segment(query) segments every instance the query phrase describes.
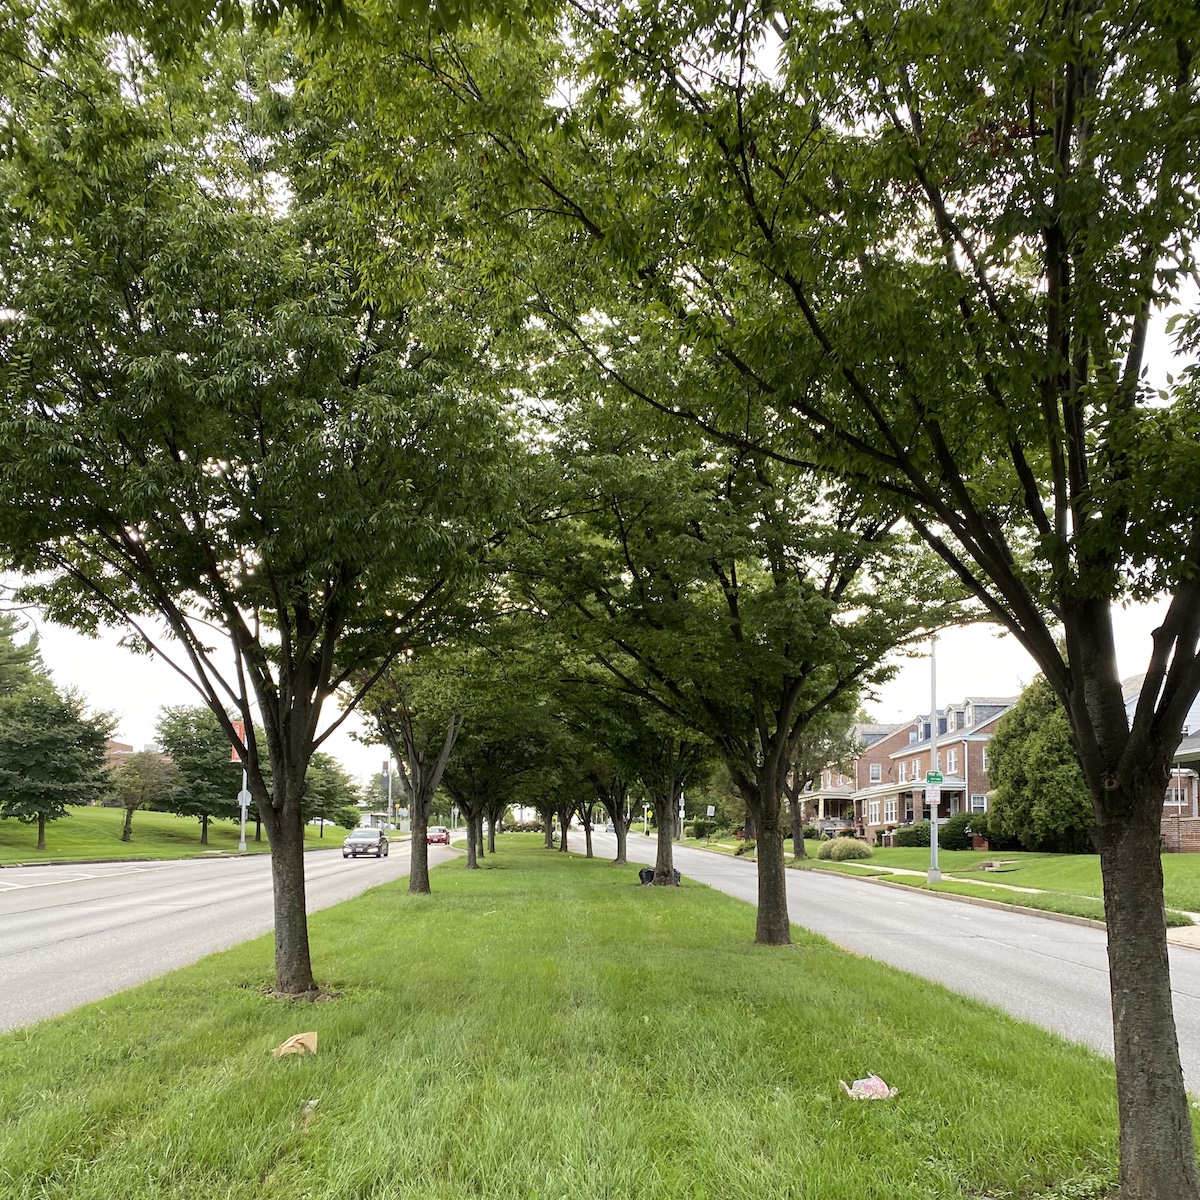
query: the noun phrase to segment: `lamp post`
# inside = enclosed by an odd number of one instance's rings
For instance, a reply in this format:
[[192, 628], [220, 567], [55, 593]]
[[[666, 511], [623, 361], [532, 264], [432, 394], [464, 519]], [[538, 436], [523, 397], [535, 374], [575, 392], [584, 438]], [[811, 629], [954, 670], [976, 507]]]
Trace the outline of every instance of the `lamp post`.
[[[242, 783], [238, 798], [240, 813], [240, 828], [239, 851], [244, 853], [247, 847], [245, 833], [247, 811], [251, 796], [248, 789], [248, 780], [245, 760], [235, 744], [231, 748], [231, 761], [240, 763], [242, 767]], [[241, 721], [233, 721], [232, 725], [236, 736], [244, 745], [246, 740], [245, 723]]]
[[936, 688], [936, 635], [931, 635], [930, 751], [930, 766], [926, 776], [925, 801], [930, 807], [930, 863], [927, 874], [927, 882], [931, 884], [942, 880], [938, 862], [938, 808], [940, 804], [940, 788], [943, 778], [937, 764], [938, 722]]

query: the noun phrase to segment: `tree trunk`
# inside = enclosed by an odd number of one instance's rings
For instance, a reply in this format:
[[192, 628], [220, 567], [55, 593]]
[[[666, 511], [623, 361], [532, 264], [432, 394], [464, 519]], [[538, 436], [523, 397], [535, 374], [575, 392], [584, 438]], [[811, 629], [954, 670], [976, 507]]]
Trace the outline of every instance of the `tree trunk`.
[[786, 893], [786, 869], [783, 845], [780, 805], [777, 798], [772, 812], [759, 812], [756, 822], [758, 833], [756, 848], [758, 891], [755, 943], [768, 945], [791, 945]]
[[585, 813], [583, 820], [584, 824], [586, 851], [584, 856], [588, 859], [594, 858], [592, 840], [592, 823], [589, 815]]
[[42, 851], [46, 850], [45, 833], [45, 817], [44, 813], [38, 812], [38, 819], [37, 850]]
[[133, 809], [126, 806], [125, 811], [123, 827], [120, 840], [124, 843], [131, 843], [132, 833], [132, 823]]
[[543, 818], [544, 832], [544, 848], [549, 849], [553, 849], [553, 814], [545, 814]]
[[568, 833], [571, 813], [569, 809], [564, 810], [559, 810], [558, 817], [561, 828], [561, 833], [559, 851], [562, 853], [569, 853], [568, 838]]
[[477, 856], [481, 859], [486, 856], [484, 834], [484, 813], [482, 809], [474, 815], [474, 828], [477, 850]]
[[261, 815], [256, 815], [255, 822], [255, 832], [254, 839], [256, 843], [260, 843], [262, 840], [262, 826]]
[[467, 859], [466, 865], [467, 869], [480, 869], [477, 855], [477, 842], [474, 824], [474, 816], [469, 812], [465, 814], [466, 823]]
[[626, 823], [624, 812], [609, 810], [609, 814], [612, 819], [617, 845], [616, 856], [614, 860], [614, 865], [627, 865], [627, 845], [629, 825]]
[[807, 854], [803, 836], [803, 822], [801, 808], [801, 803], [798, 797], [789, 798], [793, 847], [793, 855], [796, 860], [807, 858]]
[[[287, 995], [304, 995], [317, 991], [312, 971], [306, 914], [303, 826], [298, 795], [292, 800], [285, 796], [282, 806], [267, 819], [267, 832], [270, 845], [274, 905], [276, 990]], [[277, 773], [275, 787], [286, 786]], [[302, 790], [302, 777], [293, 790]]]
[[489, 814], [488, 825], [487, 849], [490, 854], [495, 854], [496, 817]]
[[1186, 1091], [1183, 1082], [1170, 986], [1160, 844], [1160, 814], [1164, 785], [1152, 779], [1140, 794], [1106, 796], [1096, 807], [1113, 815], [1098, 825], [1095, 836], [1100, 853], [1106, 916], [1120, 1136], [1121, 1200], [1193, 1200], [1200, 1195], [1200, 1182]]
[[427, 838], [428, 832], [428, 805], [415, 800], [410, 800], [411, 839], [410, 848], [410, 869], [408, 890], [410, 894], [431, 894]]
[[746, 813], [744, 824], [744, 839], [748, 841], [757, 841], [757, 823], [754, 815], [748, 803]]
[[660, 886], [670, 886], [674, 884], [673, 852], [673, 814], [674, 798], [670, 796], [653, 796], [652, 801], [656, 819], [657, 835], [657, 849], [653, 885]]
[[208, 814], [202, 814], [200, 819], [201, 821], [201, 834], [200, 843], [203, 847], [208, 845], [208, 836], [209, 818]]

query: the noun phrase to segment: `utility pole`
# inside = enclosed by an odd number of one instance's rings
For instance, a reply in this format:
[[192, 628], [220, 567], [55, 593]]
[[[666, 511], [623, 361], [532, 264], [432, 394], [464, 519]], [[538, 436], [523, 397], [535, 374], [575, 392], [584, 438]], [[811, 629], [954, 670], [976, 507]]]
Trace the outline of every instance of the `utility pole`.
[[936, 635], [931, 635], [930, 720], [930, 766], [926, 776], [925, 800], [930, 809], [930, 863], [927, 874], [927, 882], [931, 884], [942, 880], [938, 862], [938, 808], [940, 804], [940, 793], [943, 776], [938, 767], [937, 757], [938, 735], [938, 721], [936, 683]]

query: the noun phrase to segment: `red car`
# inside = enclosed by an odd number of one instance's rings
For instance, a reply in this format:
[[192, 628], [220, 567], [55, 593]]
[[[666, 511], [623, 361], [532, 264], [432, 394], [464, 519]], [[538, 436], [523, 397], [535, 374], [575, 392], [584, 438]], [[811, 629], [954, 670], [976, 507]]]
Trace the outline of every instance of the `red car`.
[[432, 826], [427, 829], [427, 844], [450, 844], [450, 835], [449, 831], [446, 827], [436, 826]]

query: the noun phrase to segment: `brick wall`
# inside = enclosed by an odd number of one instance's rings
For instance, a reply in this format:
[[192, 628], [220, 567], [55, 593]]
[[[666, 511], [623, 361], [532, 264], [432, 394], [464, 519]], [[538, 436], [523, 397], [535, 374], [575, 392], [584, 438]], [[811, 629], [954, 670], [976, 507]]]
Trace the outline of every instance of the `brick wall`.
[[1200, 818], [1186, 817], [1164, 816], [1161, 823], [1162, 841], [1165, 850], [1183, 852], [1200, 852]]

